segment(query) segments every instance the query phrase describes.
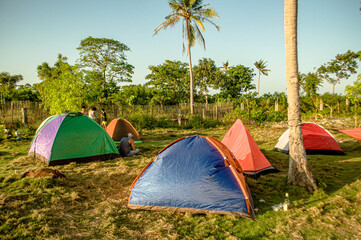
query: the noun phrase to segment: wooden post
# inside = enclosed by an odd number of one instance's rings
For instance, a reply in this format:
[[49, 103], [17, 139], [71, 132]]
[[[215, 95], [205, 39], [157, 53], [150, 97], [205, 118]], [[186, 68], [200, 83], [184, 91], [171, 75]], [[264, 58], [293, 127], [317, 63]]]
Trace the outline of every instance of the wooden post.
[[340, 114], [340, 102], [338, 100], [337, 103], [338, 114]]
[[346, 112], [348, 112], [348, 110], [350, 102], [348, 98], [346, 98]]
[[22, 115], [22, 123], [27, 126], [28, 124], [27, 109], [28, 108], [23, 108], [21, 109]]
[[218, 105], [214, 106], [216, 107], [215, 110], [215, 119], [218, 119]]
[[206, 110], [207, 109], [203, 108], [203, 113], [202, 111], [203, 119], [206, 119]]
[[279, 111], [279, 101], [278, 103], [279, 99], [277, 98], [275, 102], [275, 111]]
[[11, 103], [11, 122], [13, 125], [13, 111], [14, 105], [13, 107], [14, 103], [12, 101]]
[[179, 106], [178, 111], [178, 125], [181, 126], [181, 109]]
[[320, 111], [323, 111], [324, 103], [323, 104], [323, 99], [320, 99]]
[[241, 102], [241, 109], [243, 112], [244, 108], [244, 102]]

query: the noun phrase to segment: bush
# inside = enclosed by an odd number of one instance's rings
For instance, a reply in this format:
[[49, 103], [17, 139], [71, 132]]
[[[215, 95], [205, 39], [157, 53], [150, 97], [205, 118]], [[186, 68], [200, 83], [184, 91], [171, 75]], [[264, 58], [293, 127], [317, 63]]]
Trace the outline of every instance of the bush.
[[135, 128], [140, 130], [143, 129], [153, 129], [157, 127], [158, 125], [157, 119], [153, 117], [146, 114], [140, 113], [136, 113], [129, 116], [129, 119], [131, 123]]
[[269, 122], [277, 122], [286, 121], [287, 119], [287, 115], [279, 111], [273, 111], [268, 114], [267, 119], [266, 121]]
[[189, 129], [194, 128], [192, 129], [205, 128], [212, 128], [217, 127], [218, 123], [219, 124], [218, 120], [214, 120], [204, 119], [199, 115], [195, 115], [191, 116], [187, 124], [187, 125], [184, 126], [184, 128]]
[[256, 121], [254, 122], [260, 123], [264, 122], [267, 118], [267, 117], [266, 113], [262, 110], [252, 110], [251, 113], [251, 120]]

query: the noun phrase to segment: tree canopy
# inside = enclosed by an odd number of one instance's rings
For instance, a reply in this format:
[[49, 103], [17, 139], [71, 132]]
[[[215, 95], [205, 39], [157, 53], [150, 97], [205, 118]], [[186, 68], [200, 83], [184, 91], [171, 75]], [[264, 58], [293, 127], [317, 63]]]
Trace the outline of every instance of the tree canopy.
[[39, 84], [37, 85], [37, 89], [40, 93], [40, 98], [44, 107], [49, 110], [51, 114], [58, 114], [69, 111], [73, 111], [78, 112], [80, 109], [85, 97], [85, 85], [78, 67], [69, 65], [67, 62], [67, 58], [59, 54], [57, 62], [51, 68], [46, 62], [38, 66], [38, 72], [39, 78], [44, 80]]
[[187, 64], [179, 61], [173, 61], [167, 60], [162, 64], [154, 66], [152, 65], [148, 67], [151, 73], [146, 76], [146, 79], [149, 80], [146, 84], [148, 86], [153, 87], [154, 93], [153, 97], [152, 102], [162, 105], [168, 102], [175, 103], [185, 102], [184, 101], [188, 94], [187, 90], [188, 75], [188, 71]]
[[219, 79], [215, 85], [216, 89], [220, 89], [220, 95], [225, 98], [229, 98], [233, 99], [236, 98], [241, 97], [243, 93], [246, 93], [251, 90], [255, 89], [255, 85], [251, 83], [255, 75], [253, 69], [246, 67], [242, 65], [236, 65], [238, 66], [229, 67], [227, 71], [227, 76], [225, 75]]
[[357, 53], [349, 50], [345, 53], [336, 55], [335, 59], [333, 59], [327, 63], [323, 65], [318, 68], [317, 73], [319, 74], [320, 78], [325, 80], [332, 85], [332, 92], [334, 95], [334, 89], [336, 84], [340, 82], [341, 79], [349, 79], [350, 75], [355, 73], [358, 66], [357, 60], [360, 60], [361, 55], [361, 51], [357, 52]]

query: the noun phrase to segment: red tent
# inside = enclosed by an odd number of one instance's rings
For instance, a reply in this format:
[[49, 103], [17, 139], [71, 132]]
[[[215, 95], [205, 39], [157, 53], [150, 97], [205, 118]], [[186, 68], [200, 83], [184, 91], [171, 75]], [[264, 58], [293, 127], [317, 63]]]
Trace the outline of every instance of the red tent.
[[[332, 136], [333, 135], [321, 126], [314, 123], [303, 123], [302, 126], [303, 143], [307, 154], [321, 154], [340, 155], [344, 155], [344, 153], [338, 144], [337, 140]], [[279, 139], [279, 140], [274, 149], [274, 150], [286, 153], [290, 152], [289, 151], [289, 130], [286, 130]]]
[[339, 131], [344, 133], [361, 141], [361, 128], [355, 128], [353, 129], [349, 129], [339, 130]]
[[256, 143], [240, 119], [238, 119], [229, 130], [223, 138], [222, 143], [226, 145], [231, 151], [234, 155], [241, 166], [245, 174], [252, 176], [256, 178], [259, 174], [263, 174], [267, 172], [277, 172], [278, 170], [273, 167], [266, 158], [263, 154], [258, 147]]

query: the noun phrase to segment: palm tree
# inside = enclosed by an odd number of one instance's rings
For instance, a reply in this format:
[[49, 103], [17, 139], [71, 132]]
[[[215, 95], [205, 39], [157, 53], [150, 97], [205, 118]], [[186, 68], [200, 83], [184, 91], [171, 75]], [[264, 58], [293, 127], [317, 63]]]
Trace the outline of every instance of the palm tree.
[[191, 51], [191, 47], [195, 46], [195, 41], [198, 40], [202, 43], [205, 50], [205, 41], [201, 32], [202, 31], [206, 31], [202, 22], [206, 22], [210, 23], [216, 27], [219, 32], [220, 27], [210, 20], [210, 18], [218, 18], [217, 13], [211, 8], [207, 8], [208, 4], [203, 5], [203, 0], [170, 0], [168, 4], [173, 11], [167, 16], [165, 21], [158, 26], [154, 31], [155, 36], [161, 29], [165, 29], [170, 26], [172, 27], [182, 19], [183, 52], [183, 54], [185, 50], [184, 43], [184, 39], [188, 40], [187, 41], [188, 49], [188, 55], [190, 75], [190, 109], [192, 114], [194, 113], [193, 106], [193, 76], [192, 72]]
[[288, 183], [289, 184], [303, 187], [310, 191], [317, 190], [317, 186], [313, 178], [313, 176], [308, 164], [306, 153], [303, 143], [300, 112], [299, 91], [298, 66], [297, 49], [297, 0], [285, 0], [284, 3], [285, 50], [286, 56], [286, 72], [288, 104], [288, 115], [289, 137], [289, 160]]
[[260, 75], [262, 74], [266, 76], [268, 76], [268, 72], [271, 70], [267, 69], [266, 70], [267, 65], [267, 61], [265, 61], [261, 59], [261, 60], [255, 62], [254, 64], [256, 68], [257, 68], [259, 72], [258, 83], [258, 96], [259, 98], [260, 84]]
[[224, 63], [222, 63], [223, 67], [223, 70], [225, 74], [225, 76], [227, 76], [227, 72], [229, 68], [229, 61], [228, 60]]

